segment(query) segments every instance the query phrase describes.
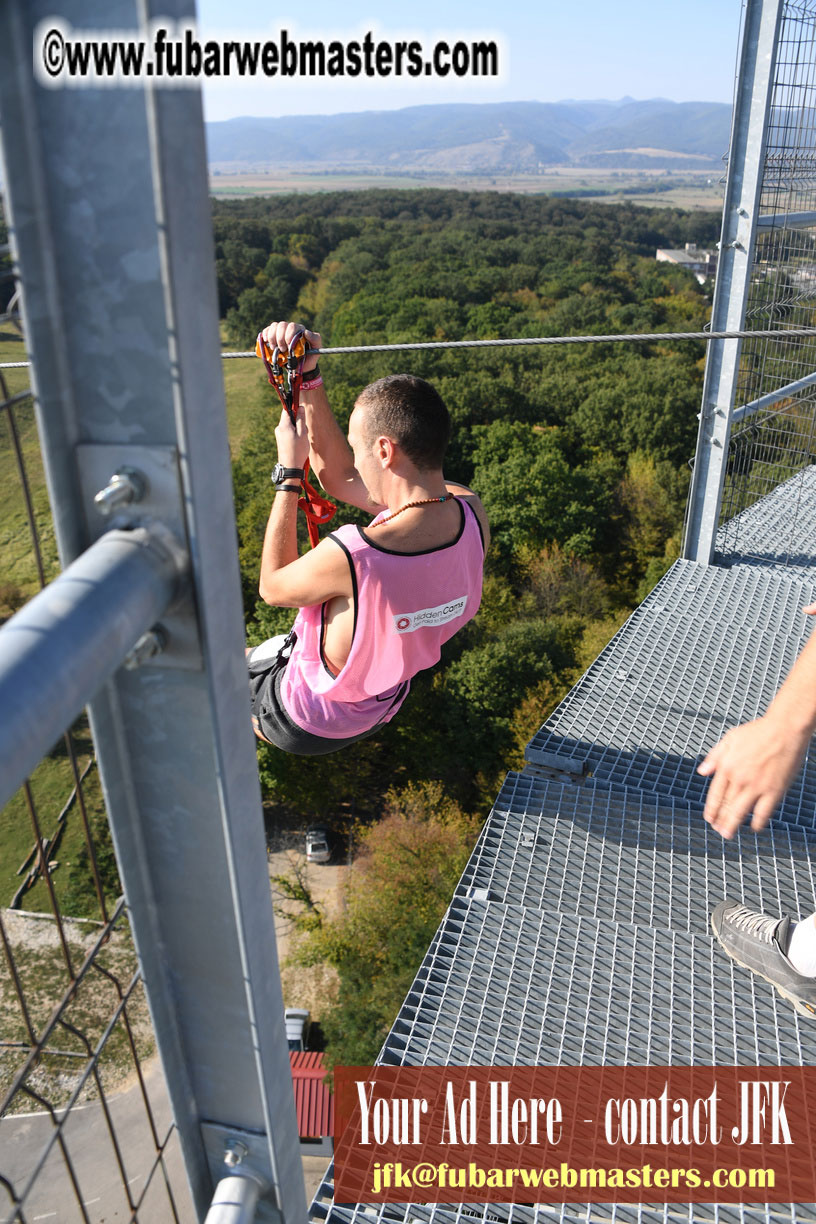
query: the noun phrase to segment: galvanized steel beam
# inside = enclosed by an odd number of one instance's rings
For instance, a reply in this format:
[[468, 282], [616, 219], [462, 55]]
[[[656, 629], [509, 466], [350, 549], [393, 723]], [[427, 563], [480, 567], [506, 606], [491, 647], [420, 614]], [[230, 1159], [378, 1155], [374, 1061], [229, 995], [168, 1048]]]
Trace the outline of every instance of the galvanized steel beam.
[[[67, 565], [82, 553], [106, 525], [86, 510], [99, 489], [98, 476], [82, 457], [84, 447], [101, 446], [127, 466], [136, 446], [158, 471], [169, 450], [178, 456], [178, 492], [168, 478], [153, 514], [181, 529], [190, 552], [192, 594], [162, 656], [134, 672], [119, 670], [92, 703], [91, 719], [112, 831], [153, 1020], [196, 1209], [202, 1219], [226, 1167], [208, 1148], [201, 1128], [212, 1122], [260, 1137], [251, 1171], [272, 1187], [258, 1202], [257, 1220], [302, 1221], [306, 1209], [279, 978], [258, 780], [243, 654], [243, 622], [232, 504], [203, 125], [199, 92], [189, 89], [45, 89], [32, 81], [33, 30], [55, 9], [50, 0], [9, 0], [0, 7], [0, 114], [12, 247], [23, 285], [24, 315], [45, 463], [61, 560]], [[101, 6], [62, 0], [58, 16], [74, 28], [144, 32], [152, 19], [193, 20], [193, 0], [116, 0]], [[123, 527], [144, 524], [149, 510], [142, 504], [119, 506]]]
[[791, 397], [816, 384], [816, 372], [782, 386], [735, 409], [731, 415], [732, 424], [735, 424], [765, 407], [770, 407], [784, 399]]
[[[741, 44], [718, 265], [711, 321], [711, 331], [737, 331], [743, 328], [757, 230], [766, 137], [783, 0], [748, 0]], [[683, 557], [707, 564], [712, 560], [726, 469], [726, 460], [742, 342], [738, 340], [717, 340], [710, 343], [707, 358], [695, 462], [690, 491]]]
[[784, 228], [789, 229], [804, 229], [816, 226], [816, 211], [798, 211], [796, 212], [785, 212], [764, 215], [758, 218], [757, 224], [760, 229]]

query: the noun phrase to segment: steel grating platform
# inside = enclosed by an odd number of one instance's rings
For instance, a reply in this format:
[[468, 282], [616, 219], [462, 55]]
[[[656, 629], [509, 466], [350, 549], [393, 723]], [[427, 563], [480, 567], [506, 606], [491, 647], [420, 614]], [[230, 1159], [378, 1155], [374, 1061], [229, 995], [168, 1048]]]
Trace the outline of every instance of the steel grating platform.
[[[711, 937], [559, 913], [549, 909], [456, 897], [432, 943], [378, 1061], [398, 1065], [799, 1065], [816, 1061], [816, 1026], [800, 1018], [769, 986], [732, 964]], [[474, 1205], [334, 1205], [330, 1173], [312, 1205], [312, 1219], [330, 1224], [463, 1224], [467, 1221], [536, 1224], [549, 1220], [591, 1224], [715, 1221], [731, 1224], [816, 1221], [815, 1205], [606, 1205], [602, 1204]], [[807, 840], [800, 830], [792, 830], [793, 840]]]
[[[585, 777], [700, 803], [707, 783], [696, 772], [697, 763], [728, 729], [763, 712], [794, 662], [812, 627], [800, 609], [816, 595], [816, 582], [746, 566], [724, 570], [679, 560], [621, 629], [529, 743], [526, 754], [531, 767], [580, 779]], [[816, 761], [812, 753], [780, 808], [778, 819], [813, 827], [816, 823]]]
[[559, 913], [553, 910], [455, 898], [433, 941], [378, 1060], [386, 1064], [433, 1065], [798, 1065], [816, 1062], [816, 1026], [796, 1013], [771, 987], [733, 964], [711, 937]]
[[415, 1204], [369, 1204], [351, 1205], [331, 1204], [328, 1198], [318, 1198], [312, 1206], [313, 1221], [329, 1220], [333, 1224], [546, 1224], [550, 1221], [563, 1221], [569, 1224], [783, 1224], [815, 1224], [816, 1212], [810, 1205], [748, 1205], [668, 1204], [664, 1205], [540, 1204], [535, 1208], [527, 1205], [475, 1204], [451, 1205]]
[[[816, 573], [733, 560], [728, 570], [678, 561], [530, 742], [525, 772], [508, 774], [449, 907], [377, 1061], [413, 1065], [795, 1065], [816, 1063], [816, 1025], [797, 1014], [771, 987], [730, 961], [709, 932], [709, 910], [726, 894], [768, 912], [806, 914], [816, 908], [816, 875], [810, 863], [816, 839], [816, 759], [807, 762], [772, 825], [758, 836], [743, 828], [727, 843], [701, 819], [706, 781], [694, 772], [700, 759], [727, 729], [764, 711], [811, 631], [800, 609], [816, 595]], [[312, 1220], [335, 1224], [539, 1224], [550, 1219], [575, 1224], [816, 1223], [816, 1205], [593, 1204], [335, 1205], [330, 1172], [312, 1206]]]
[[710, 908], [727, 895], [765, 912], [804, 915], [816, 910], [816, 880], [812, 860], [816, 846], [816, 832], [779, 823], [758, 835], [742, 829], [732, 841], [726, 841], [703, 821], [700, 807], [685, 802], [662, 807], [655, 796], [590, 785], [584, 787], [530, 779], [511, 773], [503, 786], [456, 891], [456, 896], [539, 908], [544, 903], [557, 912], [708, 935]]
[[726, 567], [745, 565], [770, 568], [790, 574], [792, 569], [811, 570], [816, 577], [816, 556], [814, 546], [816, 539], [816, 465], [811, 465], [787, 480], [753, 505], [722, 524], [718, 531], [715, 546], [715, 564]]

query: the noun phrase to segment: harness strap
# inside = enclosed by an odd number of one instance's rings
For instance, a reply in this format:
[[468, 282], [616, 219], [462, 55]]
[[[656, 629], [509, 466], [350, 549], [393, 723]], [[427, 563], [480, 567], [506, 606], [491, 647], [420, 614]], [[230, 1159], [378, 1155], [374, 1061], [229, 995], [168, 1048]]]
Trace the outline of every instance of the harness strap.
[[[303, 366], [307, 350], [305, 333], [303, 329], [296, 333], [288, 350], [275, 347], [272, 352], [260, 332], [256, 341], [256, 354], [264, 362], [269, 382], [274, 388], [293, 426], [296, 424], [303, 373]], [[318, 492], [308, 480], [310, 468], [308, 458], [304, 464], [304, 476], [300, 482], [303, 494], [298, 500], [298, 505], [305, 515], [310, 544], [313, 549], [319, 541], [319, 527], [329, 522], [336, 513], [336, 506]]]

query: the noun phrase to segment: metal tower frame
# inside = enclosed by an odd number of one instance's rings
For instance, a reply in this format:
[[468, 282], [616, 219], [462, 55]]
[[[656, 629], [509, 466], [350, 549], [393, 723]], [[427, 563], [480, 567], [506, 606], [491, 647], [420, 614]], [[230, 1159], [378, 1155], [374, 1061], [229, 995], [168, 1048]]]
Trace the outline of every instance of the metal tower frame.
[[[216, 1184], [225, 1178], [233, 1202], [258, 1203], [257, 1220], [301, 1221], [306, 1212], [243, 655], [243, 622], [231, 496], [203, 124], [199, 91], [137, 88], [51, 90], [35, 85], [30, 72], [34, 29], [55, 10], [46, 0], [7, 0], [0, 8], [0, 112], [12, 251], [24, 296], [23, 307], [42, 443], [63, 574], [3, 628], [0, 652], [3, 802], [89, 697], [93, 731], [120, 872], [196, 1211], [204, 1218]], [[60, 20], [79, 28], [146, 31], [151, 19], [193, 20], [193, 0], [114, 0], [101, 8], [72, 0], [60, 4]]]
[[[748, 0], [741, 39], [718, 265], [711, 321], [711, 331], [734, 331], [743, 329], [759, 219], [759, 203], [783, 0]], [[712, 561], [722, 495], [742, 344], [740, 340], [712, 340], [708, 348], [696, 455], [690, 491], [684, 557], [708, 564]]]
[[[816, 313], [816, 138], [813, 46], [816, 38], [816, 6], [812, 0], [747, 0], [739, 58], [718, 270], [710, 330], [771, 327], [777, 335], [746, 340], [712, 340], [708, 351], [697, 447], [689, 501], [684, 557], [708, 564], [715, 558], [727, 565], [744, 553], [788, 565], [797, 564], [789, 543], [798, 530], [794, 518], [773, 544], [758, 544], [741, 513], [787, 478], [804, 475], [816, 451], [816, 345], [812, 337], [794, 334], [797, 328], [812, 327]], [[797, 501], [796, 488], [788, 492]]]

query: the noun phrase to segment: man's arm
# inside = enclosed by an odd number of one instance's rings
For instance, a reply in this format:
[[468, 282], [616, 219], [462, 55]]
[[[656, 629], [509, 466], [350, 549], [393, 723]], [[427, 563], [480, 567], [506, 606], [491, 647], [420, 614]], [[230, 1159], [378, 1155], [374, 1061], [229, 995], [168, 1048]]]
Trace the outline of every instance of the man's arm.
[[[373, 507], [361, 478], [354, 467], [351, 449], [331, 410], [324, 387], [321, 385], [312, 389], [301, 389], [300, 406], [305, 418], [309, 439], [309, 458], [310, 466], [323, 487], [332, 497], [360, 508], [376, 512], [379, 507]], [[298, 324], [283, 321], [270, 323], [262, 334], [269, 348], [287, 348], [297, 332]], [[323, 343], [320, 334], [306, 330], [305, 336], [309, 349], [319, 349]], [[308, 375], [318, 362], [318, 355], [307, 357], [304, 364], [304, 381], [309, 382]]]
[[361, 477], [354, 466], [352, 452], [332, 412], [323, 385], [311, 390], [302, 390], [300, 398], [301, 408], [305, 414], [310, 446], [310, 465], [323, 487], [330, 495], [338, 500], [376, 514], [381, 507], [373, 505]]
[[[272, 605], [286, 607], [300, 607], [318, 604], [337, 595], [350, 597], [353, 593], [351, 576], [345, 554], [332, 540], [325, 539], [314, 549], [302, 557], [298, 556], [297, 535], [298, 495], [292, 492], [276, 492], [267, 525], [262, 552], [259, 592], [263, 600]], [[279, 461], [284, 467], [302, 468], [309, 451], [308, 433], [302, 416], [298, 416], [297, 425], [294, 429], [286, 412], [282, 410], [280, 421], [275, 431]]]
[[[697, 771], [704, 776], [715, 774], [707, 795], [704, 818], [726, 838], [730, 838], [749, 813], [753, 812], [751, 826], [755, 831], [765, 827], [802, 763], [816, 725], [816, 631], [809, 639], [776, 696], [763, 717], [732, 730], [711, 750]], [[808, 614], [816, 614], [816, 603], [803, 609]]]

